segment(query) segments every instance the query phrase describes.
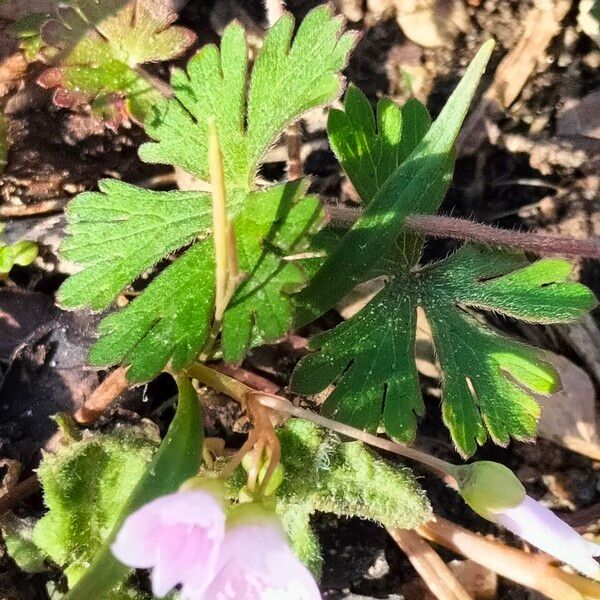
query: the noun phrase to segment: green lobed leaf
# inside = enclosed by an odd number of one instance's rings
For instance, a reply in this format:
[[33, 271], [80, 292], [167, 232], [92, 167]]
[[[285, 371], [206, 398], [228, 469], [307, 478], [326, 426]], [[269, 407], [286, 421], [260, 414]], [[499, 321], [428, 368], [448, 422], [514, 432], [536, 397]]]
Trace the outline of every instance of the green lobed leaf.
[[[305, 276], [297, 260], [286, 258], [306, 248], [306, 237], [318, 229], [323, 216], [315, 198], [301, 199], [308, 185], [299, 181], [254, 192], [251, 188], [263, 153], [274, 143], [282, 128], [309, 109], [336, 97], [341, 85], [340, 73], [354, 37], [341, 34], [342, 23], [326, 6], [312, 10], [300, 26], [290, 46], [293, 20], [288, 14], [270, 32], [254, 64], [247, 89], [247, 47], [242, 29], [234, 24], [225, 29], [220, 50], [208, 45], [189, 63], [187, 73], [177, 72], [172, 79], [177, 98], [165, 103], [148, 125], [149, 132], [160, 141], [146, 146], [142, 153], [147, 160], [159, 159], [152, 153], [186, 167], [176, 156], [187, 157], [202, 172], [191, 171], [207, 177], [207, 117], [216, 111], [228, 191], [228, 212], [233, 221], [240, 270], [246, 275], [225, 313], [221, 341], [223, 354], [228, 361], [240, 361], [249, 346], [279, 339], [292, 325], [292, 305], [288, 295], [305, 284]], [[68, 210], [70, 236], [63, 245], [63, 255], [84, 268], [65, 282], [58, 293], [61, 303], [69, 307], [84, 306], [105, 309], [123, 289], [168, 255], [194, 243], [148, 286], [146, 290], [121, 312], [106, 318], [100, 326], [101, 338], [90, 354], [95, 365], [129, 364], [128, 379], [136, 382], [150, 379], [169, 363], [177, 370], [186, 367], [205, 346], [214, 310], [214, 261], [208, 248], [211, 231], [210, 197], [205, 193], [148, 192], [123, 183], [103, 181], [99, 193], [81, 194]]]
[[311, 11], [299, 26], [292, 43], [294, 19], [288, 12], [269, 30], [259, 51], [247, 83], [248, 53], [242, 27], [237, 24], [228, 25], [223, 34], [219, 51], [214, 45], [204, 46], [188, 64], [187, 73], [176, 71], [171, 79], [176, 99], [163, 102], [149, 118], [146, 128], [155, 143], [144, 144], [139, 151], [145, 161], [177, 165], [203, 180], [208, 180], [208, 134], [207, 117], [215, 117], [220, 136], [227, 189], [250, 190], [262, 157], [287, 126], [310, 109], [334, 100], [341, 91], [341, 79], [339, 73], [345, 66], [348, 54], [354, 42], [354, 34], [342, 34], [342, 19], [333, 16], [330, 7], [322, 6]]
[[484, 327], [465, 311], [465, 307], [475, 307], [533, 322], [554, 323], [574, 321], [595, 306], [596, 300], [588, 287], [570, 281], [572, 266], [564, 260], [546, 259], [528, 266], [522, 255], [467, 245], [447, 259], [409, 275], [400, 267], [388, 284], [364, 309], [334, 329], [311, 340], [310, 346], [315, 352], [302, 359], [292, 377], [292, 388], [300, 393], [315, 394], [334, 382], [335, 388], [322, 407], [326, 413], [357, 427], [373, 430], [382, 422], [390, 436], [410, 442], [415, 434], [416, 418], [423, 410], [414, 358], [414, 344], [417, 306], [422, 306], [432, 329], [436, 349], [443, 373], [443, 416], [458, 449], [465, 456], [472, 454], [489, 434], [497, 444], [507, 445], [511, 438], [528, 439], [534, 435], [540, 408], [527, 390], [543, 394], [552, 393], [558, 384], [558, 376], [539, 351], [501, 336]]
[[[296, 321], [298, 325], [309, 322], [330, 308], [358, 284], [368, 278], [371, 270], [379, 258], [392, 250], [402, 231], [405, 218], [412, 213], [427, 214], [437, 211], [451, 179], [453, 167], [453, 145], [478, 84], [493, 49], [493, 41], [483, 45], [469, 66], [464, 76], [438, 117], [419, 144], [386, 181], [368, 205], [360, 218], [348, 232], [339, 246], [328, 258], [306, 287], [296, 297], [299, 307]], [[408, 265], [413, 264], [418, 259], [420, 244], [411, 244], [410, 255], [406, 257]], [[399, 246], [404, 248], [405, 244], [401, 238]]]
[[328, 134], [331, 146], [340, 163], [364, 202], [368, 203], [399, 164], [399, 153], [402, 135], [402, 120], [400, 108], [388, 98], [380, 99], [377, 106], [376, 118], [366, 97], [356, 86], [350, 85], [346, 92], [344, 100], [344, 110], [331, 109], [328, 118]]
[[[225, 314], [222, 335], [222, 347], [225, 358], [232, 362], [241, 360], [248, 346], [276, 340], [290, 328], [292, 320], [292, 304], [288, 294], [304, 284], [305, 278], [300, 266], [285, 260], [285, 255], [301, 248], [305, 238], [322, 221], [322, 211], [316, 198], [303, 198], [308, 183], [300, 180], [249, 194], [244, 207], [233, 220], [240, 269], [247, 279], [240, 285]], [[130, 382], [146, 381], [158, 374], [169, 362], [176, 372], [188, 366], [203, 349], [208, 339], [214, 310], [215, 278], [213, 239], [208, 238], [194, 244], [154, 279], [143, 292], [122, 310], [106, 317], [99, 326], [100, 339], [91, 350], [90, 361], [99, 367], [120, 363], [131, 365], [127, 375]], [[143, 255], [135, 250], [136, 239], [128, 238], [134, 230], [131, 224], [124, 241], [132, 244], [130, 249], [135, 261], [142, 261]], [[156, 228], [173, 238], [177, 228], [165, 229], [162, 221]], [[149, 213], [166, 219], [160, 204]], [[152, 249], [161, 247], [157, 237], [147, 239]], [[120, 275], [119, 264], [112, 264], [111, 276]], [[180, 226], [188, 228], [192, 232], [193, 220], [189, 219]], [[140, 226], [148, 227], [148, 222], [140, 218]], [[101, 227], [111, 224], [105, 217]], [[155, 196], [148, 196], [150, 207]], [[97, 289], [90, 292], [96, 295], [100, 293]]]
[[172, 0], [74, 0], [69, 5], [57, 7], [57, 17], [46, 22], [42, 28], [42, 39], [47, 44], [46, 55], [60, 63], [43, 72], [38, 81], [43, 87], [56, 88], [54, 99], [59, 106], [72, 106], [88, 102], [104, 113], [108, 121], [116, 125], [126, 117], [122, 99], [126, 97], [129, 114], [142, 122], [150, 108], [160, 100], [161, 94], [136, 71], [135, 67], [144, 63], [172, 59], [183, 53], [195, 41], [195, 34], [188, 29], [171, 25], [177, 17], [176, 10], [178, 3]]
[[215, 283], [214, 272], [214, 252], [212, 240], [208, 239], [194, 245], [155, 278], [140, 296], [123, 309], [106, 317], [97, 328], [101, 337], [92, 348], [89, 357], [91, 363], [100, 367], [121, 363], [131, 366], [127, 373], [128, 380], [134, 382], [149, 380], [162, 371], [170, 360], [172, 369], [178, 371], [189, 365], [201, 351], [208, 339], [213, 312]]
[[102, 180], [99, 185], [100, 192], [87, 192], [79, 195], [69, 206], [67, 210], [69, 236], [62, 244], [61, 251], [64, 258], [82, 265], [84, 269], [67, 280], [60, 288], [59, 300], [64, 306], [72, 308], [86, 305], [96, 309], [106, 308], [126, 286], [168, 254], [188, 244], [198, 237], [209, 235], [212, 223], [212, 212], [210, 195], [200, 192], [156, 192], [146, 190], [114, 180]]
[[231, 362], [241, 361], [249, 344], [255, 345], [275, 341], [286, 333], [292, 326], [293, 308], [289, 294], [297, 290], [306, 283], [304, 272], [297, 263], [285, 261], [285, 256], [304, 249], [306, 237], [320, 227], [323, 219], [322, 209], [317, 198], [309, 197], [302, 199], [308, 186], [308, 181], [299, 180], [282, 186], [276, 186], [265, 192], [250, 194], [244, 210], [234, 221], [239, 268], [246, 278], [238, 288], [225, 313], [221, 341], [224, 360]]
[[[121, 584], [126, 578], [131, 570], [114, 558], [110, 550], [110, 546], [124, 519], [131, 513], [144, 504], [160, 496], [176, 491], [182, 483], [197, 473], [202, 461], [203, 432], [199, 402], [196, 393], [189, 379], [178, 379], [179, 395], [177, 410], [166, 435], [149, 465], [131, 493], [125, 501], [119, 503], [114, 513], [115, 518], [113, 528], [106, 531], [102, 545], [93, 558], [91, 563], [76, 584], [65, 597], [65, 600], [88, 600], [92, 598], [104, 598], [108, 592]], [[90, 502], [87, 496], [88, 503], [93, 510], [95, 504]]]

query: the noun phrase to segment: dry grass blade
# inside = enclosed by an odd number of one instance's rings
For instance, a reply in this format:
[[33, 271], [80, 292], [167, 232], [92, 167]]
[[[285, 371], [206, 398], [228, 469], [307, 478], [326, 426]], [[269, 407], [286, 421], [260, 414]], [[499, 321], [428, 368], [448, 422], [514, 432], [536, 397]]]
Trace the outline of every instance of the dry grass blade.
[[520, 550], [506, 546], [498, 542], [473, 533], [440, 517], [436, 517], [436, 521], [431, 521], [417, 529], [418, 533], [429, 540], [435, 542], [484, 566], [506, 578], [536, 591], [553, 600], [600, 600], [600, 584], [578, 575], [567, 573], [551, 565], [547, 559], [542, 556], [529, 554]]
[[388, 532], [401, 549], [405, 552], [411, 563], [433, 594], [440, 600], [473, 600], [456, 577], [429, 544], [422, 539], [415, 531], [406, 529], [390, 528]]

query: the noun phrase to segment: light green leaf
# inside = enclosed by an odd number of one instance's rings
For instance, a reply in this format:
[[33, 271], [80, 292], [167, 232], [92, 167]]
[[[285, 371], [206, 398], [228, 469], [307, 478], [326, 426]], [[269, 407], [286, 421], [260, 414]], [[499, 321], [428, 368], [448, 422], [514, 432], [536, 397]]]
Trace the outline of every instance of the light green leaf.
[[37, 547], [56, 563], [62, 566], [71, 586], [79, 580], [115, 525], [122, 508], [149, 464], [158, 442], [140, 428], [106, 435], [97, 435], [79, 442], [72, 443], [55, 455], [47, 454], [41, 463], [38, 472], [48, 512], [35, 526], [32, 538]]
[[354, 34], [342, 34], [342, 20], [332, 16], [330, 7], [322, 6], [310, 12], [300, 25], [292, 42], [294, 23], [292, 16], [287, 13], [270, 29], [257, 56], [250, 75], [246, 97], [248, 53], [241, 26], [234, 24], [227, 27], [222, 37], [220, 51], [213, 45], [206, 46], [189, 62], [187, 72], [175, 72], [172, 79], [175, 98], [158, 107], [147, 123], [147, 132], [157, 141], [142, 146], [139, 153], [145, 161], [177, 165], [203, 180], [208, 180], [208, 117], [214, 117], [220, 134], [227, 189], [250, 190], [259, 165], [265, 153], [287, 126], [310, 109], [333, 101], [341, 91], [341, 79], [339, 73], [346, 63], [348, 53], [354, 42]]
[[534, 435], [540, 408], [528, 391], [551, 393], [558, 385], [558, 375], [535, 349], [505, 338], [483, 327], [464, 310], [468, 307], [476, 307], [533, 322], [556, 323], [576, 320], [596, 305], [596, 300], [588, 288], [569, 280], [572, 269], [568, 262], [556, 259], [543, 260], [528, 266], [522, 255], [466, 245], [449, 258], [409, 275], [401, 268], [391, 275], [391, 281], [364, 309], [336, 328], [311, 340], [311, 348], [318, 351], [300, 361], [292, 379], [292, 388], [301, 393], [314, 394], [334, 383], [335, 388], [323, 405], [326, 413], [357, 427], [375, 430], [381, 422], [390, 435], [403, 441], [411, 441], [415, 434], [416, 418], [423, 410], [414, 360], [415, 314], [417, 306], [422, 306], [433, 331], [434, 342], [443, 373], [443, 416], [458, 450], [467, 457], [490, 435], [496, 443], [506, 445], [511, 438], [528, 439]]
[[59, 300], [65, 307], [90, 306], [95, 309], [106, 308], [126, 286], [168, 254], [192, 242], [195, 238], [208, 235], [211, 229], [212, 219], [211, 200], [209, 194], [198, 192], [153, 192], [114, 180], [104, 180], [99, 183], [100, 192], [89, 192], [79, 195], [69, 206], [67, 213], [69, 224], [69, 234], [61, 248], [63, 257], [84, 266], [84, 270], [69, 278], [60, 288]]
[[36, 243], [31, 241], [21, 241], [11, 245], [13, 256], [14, 264], [21, 266], [27, 266], [34, 262], [38, 255], [38, 247]]
[[[304, 324], [324, 313], [358, 284], [368, 278], [371, 270], [381, 256], [389, 253], [402, 233], [405, 218], [412, 213], [427, 214], [437, 211], [450, 182], [453, 168], [453, 145], [478, 84], [493, 49], [493, 42], [489, 41], [481, 48], [438, 117], [422, 140], [409, 156], [386, 181], [366, 208], [363, 214], [307, 286], [297, 296], [299, 307], [296, 324]], [[413, 264], [418, 258], [420, 244], [411, 244], [410, 254], [407, 258], [407, 264]], [[400, 239], [399, 247], [404, 247], [404, 240]]]
[[239, 267], [246, 276], [227, 308], [223, 322], [222, 343], [223, 357], [230, 362], [241, 361], [250, 342], [254, 345], [275, 341], [286, 333], [292, 326], [292, 303], [289, 294], [299, 289], [306, 281], [303, 271], [296, 263], [286, 261], [285, 256], [302, 250], [307, 236], [319, 227], [324, 217], [318, 199], [310, 196], [301, 200], [309, 184], [300, 180], [281, 186], [276, 186], [265, 192], [252, 194], [248, 198], [245, 209], [234, 221]]
[[[431, 519], [431, 508], [426, 495], [409, 469], [390, 465], [359, 442], [342, 442], [339, 436], [302, 419], [290, 419], [277, 433], [281, 444], [284, 478], [275, 495], [276, 509], [286, 529], [292, 546], [299, 557], [316, 576], [320, 575], [322, 564], [320, 545], [310, 525], [310, 516], [317, 511], [331, 513], [341, 516], [369, 519], [390, 527], [414, 528]], [[247, 480], [241, 467], [228, 482], [230, 497], [235, 498]]]
[[424, 105], [415, 98], [411, 98], [401, 107], [402, 128], [403, 126], [399, 152], [399, 163], [405, 161], [412, 152], [419, 144], [426, 134], [431, 126], [431, 118], [427, 109]]
[[145, 289], [144, 293], [122, 310], [108, 316], [100, 324], [98, 330], [101, 336], [90, 352], [90, 362], [98, 367], [121, 363], [131, 366], [126, 375], [130, 382], [147, 381], [162, 371], [170, 360], [172, 369], [177, 371], [189, 365], [203, 348], [208, 338], [213, 312], [215, 281], [213, 240], [208, 239], [193, 246], [167, 268]]
[[[239, 266], [245, 277], [226, 311], [220, 340], [226, 360], [241, 361], [248, 346], [278, 340], [292, 325], [292, 306], [288, 294], [305, 284], [305, 275], [293, 255], [306, 248], [306, 237], [318, 229], [323, 216], [316, 199], [302, 199], [308, 184], [298, 181], [257, 191], [252, 189], [262, 155], [276, 140], [282, 129], [309, 109], [336, 98], [341, 89], [340, 69], [344, 66], [354, 35], [341, 33], [342, 24], [326, 6], [310, 12], [291, 41], [293, 18], [287, 13], [269, 33], [248, 78], [247, 47], [242, 28], [234, 23], [225, 29], [220, 49], [207, 45], [189, 62], [187, 71], [172, 75], [176, 98], [163, 103], [146, 128], [158, 142], [144, 145], [143, 158], [180, 165], [203, 178], [208, 178], [207, 119], [212, 114], [216, 116], [226, 178], [228, 215], [233, 221]], [[128, 379], [135, 382], [151, 379], [169, 363], [176, 370], [185, 368], [204, 348], [214, 312], [214, 261], [212, 255], [212, 210], [210, 197], [202, 192], [150, 192], [116, 181], [102, 181], [99, 193], [82, 193], [68, 209], [69, 236], [63, 245], [63, 256], [84, 268], [66, 281], [59, 291], [59, 299], [66, 307], [89, 306], [95, 309], [106, 308], [123, 289], [171, 254], [192, 244], [123, 311], [107, 317], [100, 326], [101, 338], [92, 351], [93, 364], [105, 366], [121, 362], [129, 366]]]
[[400, 108], [388, 98], [382, 99], [378, 102], [376, 120], [366, 96], [357, 87], [350, 85], [345, 95], [343, 111], [335, 109], [330, 110], [328, 121], [328, 135], [333, 151], [364, 202], [368, 203], [399, 164], [399, 152], [402, 134], [402, 120]]
[[[124, 519], [144, 504], [160, 496], [176, 491], [182, 483], [197, 473], [201, 465], [202, 457], [203, 433], [199, 402], [196, 393], [189, 380], [181, 378], [178, 382], [179, 388], [179, 399], [176, 413], [167, 433], [154, 457], [128, 498], [117, 505], [113, 515], [115, 524], [106, 531], [102, 546], [94, 556], [91, 563], [76, 584], [65, 597], [65, 600], [89, 600], [93, 598], [104, 598], [106, 593], [123, 582], [131, 570], [116, 560], [111, 553], [110, 546]], [[88, 495], [87, 502], [93, 511], [95, 503], [90, 503]]]

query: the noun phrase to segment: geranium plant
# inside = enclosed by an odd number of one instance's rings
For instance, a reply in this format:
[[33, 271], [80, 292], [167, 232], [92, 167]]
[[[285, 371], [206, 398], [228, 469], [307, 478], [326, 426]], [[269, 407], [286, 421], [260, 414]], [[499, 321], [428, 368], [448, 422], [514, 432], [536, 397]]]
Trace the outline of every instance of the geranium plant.
[[[98, 191], [81, 193], [68, 207], [68, 235], [61, 253], [81, 268], [62, 285], [58, 298], [63, 307], [107, 310], [88, 360], [97, 367], [118, 367], [130, 385], [148, 382], [165, 370], [178, 379], [178, 412], [160, 445], [145, 432], [96, 435], [71, 442], [63, 453], [45, 459], [39, 473], [49, 511], [30, 534], [37, 551], [66, 568], [69, 600], [144, 596], [127, 578], [131, 568], [151, 569], [152, 590], [157, 597], [179, 592], [183, 598], [319, 598], [316, 583], [322, 559], [309, 517], [316, 511], [369, 518], [391, 527], [414, 528], [431, 518], [430, 504], [410, 470], [390, 465], [360, 443], [344, 441], [331, 429], [418, 460], [446, 479], [474, 510], [594, 578], [596, 548], [532, 501], [511, 471], [494, 463], [450, 464], [403, 445], [413, 442], [424, 408], [414, 356], [417, 307], [424, 308], [443, 373], [442, 416], [459, 455], [466, 458], [490, 437], [497, 444], [534, 437], [540, 408], [530, 393], [551, 394], [559, 385], [558, 375], [540, 352], [484, 326], [476, 311], [489, 311], [538, 324], [576, 321], [597, 304], [591, 290], [572, 280], [572, 265], [561, 255], [531, 262], [514, 237], [490, 246], [482, 233], [443, 260], [429, 265], [421, 262], [424, 238], [439, 207], [453, 175], [454, 143], [494, 46], [491, 40], [482, 46], [438, 117], [432, 123], [426, 108], [413, 98], [402, 107], [383, 97], [374, 111], [364, 94], [352, 85], [346, 90], [342, 109], [330, 109], [328, 127], [331, 146], [364, 205], [348, 230], [333, 229], [306, 179], [266, 184], [259, 176], [264, 157], [285, 130], [312, 109], [333, 103], [344, 91], [343, 71], [355, 40], [328, 6], [313, 9], [298, 26], [287, 12], [269, 30], [252, 62], [242, 26], [234, 22], [224, 30], [219, 48], [207, 44], [171, 77], [172, 97], [162, 97], [137, 66], [180, 54], [192, 39], [186, 31], [172, 26], [173, 12], [146, 0], [129, 4], [110, 17], [93, 18], [98, 2], [78, 2], [42, 28], [44, 40], [56, 35], [55, 47], [68, 47], [63, 64], [45, 72], [41, 83], [66, 91], [75, 82], [98, 102], [119, 93], [133, 115], [143, 114], [149, 141], [139, 149], [142, 160], [179, 167], [200, 180], [203, 191], [151, 191], [115, 180], [101, 180]], [[384, 275], [385, 287], [354, 317], [312, 338], [291, 379], [291, 390], [307, 396], [330, 390], [319, 415], [252, 388], [214, 368], [216, 360], [238, 365], [254, 347], [275, 342], [296, 328], [321, 317], [358, 284]], [[205, 445], [193, 380], [239, 400], [254, 425], [244, 446], [229, 458]], [[152, 275], [146, 287], [122, 308], [114, 308], [116, 299], [144, 274]], [[93, 520], [72, 484], [80, 475], [95, 495]], [[282, 411], [298, 417], [274, 430], [268, 411]], [[91, 55], [101, 56], [101, 76], [90, 83]], [[563, 255], [564, 246], [545, 242], [542, 253]], [[91, 35], [78, 29], [84, 22], [95, 24]], [[529, 517], [540, 523], [535, 532], [525, 523]], [[392, 442], [372, 435], [383, 428]], [[575, 551], [560, 552], [561, 540]]]

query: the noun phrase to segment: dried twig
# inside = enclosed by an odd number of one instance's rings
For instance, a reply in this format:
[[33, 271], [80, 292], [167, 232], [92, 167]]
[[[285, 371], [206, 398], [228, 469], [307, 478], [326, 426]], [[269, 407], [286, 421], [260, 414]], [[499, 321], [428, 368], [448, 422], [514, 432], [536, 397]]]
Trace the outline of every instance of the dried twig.
[[87, 424], [97, 420], [118, 397], [128, 388], [129, 384], [126, 379], [126, 373], [127, 369], [124, 367], [118, 367], [94, 390], [83, 406], [74, 413], [74, 419], [81, 424]]
[[440, 600], [472, 600], [470, 596], [456, 577], [431, 546], [427, 543], [413, 530], [394, 528], [388, 528], [388, 532], [398, 545], [405, 553], [413, 566], [433, 594]]
[[417, 528], [417, 532], [424, 537], [468, 558], [481, 565], [517, 583], [539, 592], [552, 600], [565, 600], [600, 599], [600, 584], [578, 575], [568, 573], [550, 564], [550, 560], [541, 555], [533, 555], [504, 545], [498, 542], [473, 533], [436, 515], [436, 519]]

